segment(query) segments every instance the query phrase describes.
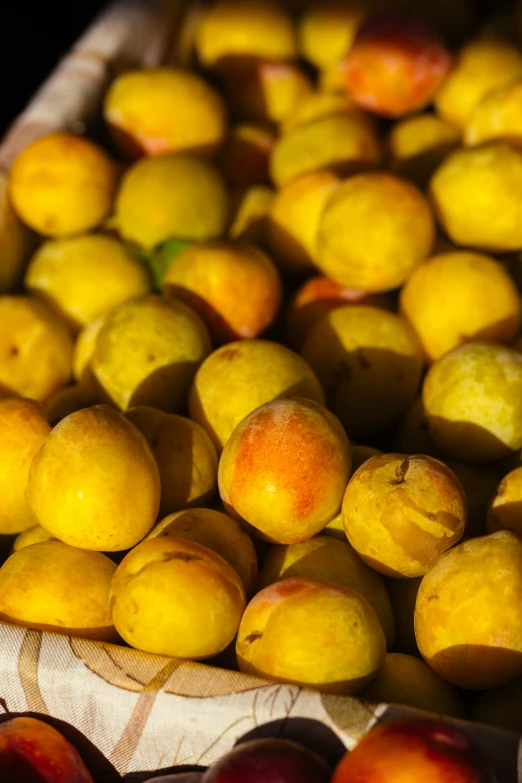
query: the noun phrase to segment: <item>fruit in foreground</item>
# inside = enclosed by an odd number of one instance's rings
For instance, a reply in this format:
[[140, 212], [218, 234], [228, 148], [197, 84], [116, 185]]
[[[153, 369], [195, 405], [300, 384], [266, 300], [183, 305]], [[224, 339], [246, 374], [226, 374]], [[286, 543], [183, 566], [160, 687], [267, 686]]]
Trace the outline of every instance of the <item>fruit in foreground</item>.
[[503, 685], [522, 675], [522, 607], [518, 598], [522, 593], [522, 542], [514, 533], [503, 531], [466, 541], [441, 556], [422, 581], [417, 597], [415, 611], [415, 632], [419, 650], [428, 664], [446, 681], [458, 686], [471, 689], [487, 689]]
[[31, 717], [17, 717], [0, 724], [0, 778], [5, 781], [18, 780], [24, 783], [94, 783], [93, 779], [75, 748], [61, 733], [45, 722]]
[[461, 460], [475, 462], [488, 462], [501, 458], [522, 447], [522, 398], [520, 391], [522, 380], [522, 355], [515, 350], [495, 343], [473, 342], [458, 347], [443, 356], [432, 365], [424, 381], [422, 395], [429, 431], [436, 444], [447, 454]]
[[132, 256], [122, 243], [111, 237], [101, 234], [90, 234], [84, 236], [46, 241], [31, 258], [25, 277], [25, 286], [27, 290], [51, 304], [76, 332], [127, 300], [150, 293], [151, 283], [144, 265]]
[[256, 339], [240, 341], [227, 344], [210, 354], [202, 363], [196, 374], [189, 396], [190, 416], [206, 430], [219, 451], [223, 449], [237, 425], [258, 407], [273, 400], [290, 394], [324, 403], [324, 393], [318, 379], [306, 361], [284, 345], [272, 341]]
[[388, 648], [394, 648], [394, 622], [390, 599], [382, 578], [364, 563], [346, 540], [342, 541], [323, 535], [318, 535], [306, 541], [288, 546], [272, 546], [266, 555], [259, 575], [258, 590], [263, 588], [280, 580], [296, 577], [308, 577], [331, 583], [354, 590], [362, 594], [374, 608], [386, 636]]
[[262, 251], [253, 245], [231, 241], [214, 241], [195, 244], [184, 249], [171, 260], [164, 279], [164, 293], [167, 297], [180, 300], [192, 308], [206, 324], [215, 343], [220, 344], [234, 340], [256, 338], [272, 324], [278, 311], [282, 294], [278, 272], [270, 258]]
[[338, 416], [350, 437], [360, 439], [376, 433], [390, 426], [406, 409], [413, 400], [419, 388], [423, 365], [422, 348], [412, 328], [402, 317], [379, 308], [354, 304], [331, 309], [312, 327], [303, 345], [302, 354], [322, 383], [329, 408]]
[[343, 522], [348, 540], [364, 561], [381, 573], [396, 577], [415, 577], [424, 574], [441, 554], [458, 542], [464, 533], [467, 515], [467, 500], [461, 485], [454, 473], [443, 463], [429, 456], [419, 455], [382, 454], [369, 459], [353, 475], [345, 491], [342, 510]]
[[443, 721], [418, 718], [406, 718], [383, 723], [373, 728], [358, 744], [354, 749], [345, 755], [335, 770], [331, 783], [349, 783], [366, 780], [376, 783], [447, 783], [451, 780], [457, 783], [495, 783], [495, 778], [482, 755], [463, 731], [457, 727]]
[[119, 640], [110, 617], [108, 601], [110, 585], [116, 566], [106, 555], [69, 546], [61, 541], [52, 540], [24, 547], [10, 556], [0, 569], [0, 616], [2, 620], [13, 624], [101, 641], [115, 642]]
[[241, 671], [281, 682], [289, 682], [314, 688], [323, 692], [350, 695], [358, 693], [370, 682], [384, 662], [386, 643], [383, 631], [374, 610], [366, 599], [356, 591], [314, 579], [301, 577], [281, 580], [263, 590], [254, 597], [245, 610], [238, 633], [236, 648], [239, 667]]
[[41, 525], [57, 538], [73, 546], [100, 551], [119, 551], [128, 549], [136, 544], [150, 531], [157, 517], [160, 499], [160, 481], [158, 469], [154, 456], [141, 432], [122, 415], [106, 405], [98, 405], [69, 415], [54, 428], [36, 455], [31, 466], [28, 488], [28, 497], [32, 508]]
[[250, 537], [237, 520], [221, 512], [208, 508], [191, 508], [168, 516], [157, 524], [148, 535], [147, 539], [169, 536], [190, 540], [207, 547], [225, 559], [235, 570], [241, 578], [248, 596], [253, 594], [258, 569], [256, 552]]
[[180, 301], [167, 299], [158, 295], [149, 295], [129, 301], [107, 314], [97, 336], [91, 363], [95, 377], [110, 399], [122, 410], [138, 406], [151, 406], [172, 413], [178, 413], [184, 404], [191, 382], [200, 363], [210, 351], [210, 339], [205, 325], [193, 310]]
[[286, 398], [261, 406], [243, 420], [234, 431], [222, 454], [218, 471], [218, 483], [221, 497], [227, 510], [241, 517], [256, 529], [261, 537], [276, 543], [289, 544], [305, 540], [316, 534], [332, 519], [339, 507], [348, 478], [351, 464], [348, 440], [337, 418], [320, 404], [301, 398]]
[[304, 747], [285, 739], [268, 738], [247, 741], [238, 745], [214, 764], [204, 773], [201, 783], [261, 783], [327, 783], [331, 772], [324, 760]]
[[111, 585], [110, 606], [114, 625], [124, 640], [133, 647], [148, 652], [188, 659], [200, 660], [212, 657], [225, 649], [235, 637], [246, 602], [243, 584], [238, 574], [222, 557], [201, 544], [186, 539], [163, 536], [155, 539], [143, 541], [128, 554], [118, 566]]
[[144, 406], [129, 409], [125, 417], [140, 430], [147, 440], [157, 462], [161, 481], [161, 499], [159, 513], [161, 517], [190, 507], [205, 506], [211, 501], [217, 488], [217, 471], [218, 461], [215, 448], [209, 437], [200, 425], [188, 418], [164, 412], [151, 407]]

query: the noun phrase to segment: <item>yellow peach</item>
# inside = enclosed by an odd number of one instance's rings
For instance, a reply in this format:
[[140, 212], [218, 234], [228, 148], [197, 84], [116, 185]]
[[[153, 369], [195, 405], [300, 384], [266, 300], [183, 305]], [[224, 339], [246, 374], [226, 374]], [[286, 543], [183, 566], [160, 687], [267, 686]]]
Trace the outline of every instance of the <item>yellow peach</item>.
[[427, 417], [421, 397], [418, 397], [400, 422], [391, 439], [391, 451], [407, 454], [419, 454], [428, 455], [441, 460], [454, 472], [461, 483], [465, 493], [468, 505], [468, 516], [466, 526], [466, 535], [473, 537], [486, 534], [486, 513], [491, 498], [494, 493], [500, 478], [498, 469], [494, 466], [465, 462], [448, 457], [440, 447], [436, 445], [429, 431]]
[[[124, 175], [116, 198], [115, 207], [114, 225], [125, 240], [135, 243], [148, 250], [173, 237], [200, 241], [221, 236], [226, 230], [229, 217], [229, 198], [222, 176], [214, 165], [187, 153], [171, 153], [142, 159], [133, 164]], [[201, 210], [201, 204], [205, 204], [205, 209]]]
[[424, 577], [418, 592], [415, 610], [415, 632], [419, 650], [430, 667], [448, 682], [469, 689], [487, 689], [504, 685], [522, 675], [522, 546], [522, 542], [514, 533], [502, 531], [490, 535], [466, 541], [442, 555]]
[[289, 303], [286, 315], [286, 330], [289, 342], [295, 349], [300, 349], [316, 324], [330, 311], [348, 304], [361, 304], [393, 309], [393, 301], [387, 294], [369, 294], [358, 289], [344, 287], [323, 276], [314, 276], [305, 281], [295, 294]]
[[323, 692], [351, 695], [360, 692], [373, 678], [384, 662], [385, 652], [385, 637], [374, 610], [361, 594], [350, 589], [308, 578], [292, 578], [277, 582], [258, 593], [247, 606], [240, 624], [236, 646], [239, 668], [245, 672], [281, 682], [290, 682], [314, 688]]
[[520, 147], [522, 139], [520, 100], [522, 96], [522, 81], [517, 81], [501, 87], [486, 95], [470, 115], [464, 131], [464, 142], [466, 146], [475, 146], [491, 140], [502, 140]]
[[293, 113], [301, 101], [313, 92], [312, 81], [304, 69], [297, 64], [265, 60], [253, 62], [248, 65], [228, 73], [225, 85], [225, 90], [235, 115], [241, 119], [261, 122], [280, 123]]
[[206, 508], [187, 509], [168, 516], [157, 524], [149, 534], [146, 539], [157, 538], [161, 536], [168, 536], [190, 540], [207, 547], [218, 554], [231, 565], [241, 578], [247, 595], [253, 594], [258, 572], [257, 554], [251, 539], [237, 520], [221, 512]]
[[206, 157], [213, 155], [222, 143], [226, 132], [226, 110], [220, 95], [197, 74], [180, 68], [158, 67], [127, 71], [115, 78], [106, 94], [104, 104], [104, 118], [116, 142], [124, 152], [134, 157], [184, 151]]
[[234, 67], [236, 63], [246, 59], [261, 58], [276, 61], [293, 60], [296, 54], [296, 41], [292, 20], [283, 7], [273, 0], [253, 0], [246, 5], [242, 0], [215, 0], [205, 9], [195, 35], [195, 45], [200, 62], [206, 67], [229, 70]]
[[412, 656], [420, 656], [416, 640], [414, 626], [414, 612], [418, 591], [423, 577], [405, 579], [388, 578], [386, 582], [393, 609], [395, 629], [395, 651]]
[[390, 131], [388, 142], [391, 159], [391, 169], [399, 175], [411, 180], [421, 188], [425, 187], [436, 169], [443, 161], [446, 156], [460, 145], [460, 133], [458, 129], [435, 115], [426, 113], [403, 119], [395, 124]]
[[211, 657], [224, 650], [235, 637], [246, 602], [244, 587], [238, 574], [222, 557], [206, 547], [188, 539], [163, 536], [155, 539], [143, 541], [127, 554], [115, 572], [110, 589], [110, 608], [114, 625], [124, 640], [133, 647], [147, 652], [197, 660]]
[[369, 123], [354, 114], [345, 113], [322, 117], [306, 124], [297, 126], [280, 137], [273, 149], [270, 166], [271, 176], [276, 185], [280, 187], [293, 179], [311, 172], [327, 169], [341, 176], [345, 176], [364, 169], [376, 166], [381, 158], [381, 149], [377, 135]]
[[263, 186], [253, 186], [240, 194], [230, 229], [228, 233], [229, 238], [233, 240], [248, 242], [263, 248], [267, 244], [266, 239], [268, 228], [268, 223], [275, 195], [273, 189]]
[[339, 284], [372, 292], [391, 290], [403, 284], [417, 266], [427, 259], [434, 242], [434, 220], [429, 206], [424, 196], [413, 184], [385, 172], [371, 172], [351, 177], [333, 192], [322, 214], [317, 237], [317, 264], [323, 273]]
[[291, 180], [281, 187], [274, 199], [268, 224], [267, 240], [270, 250], [284, 271], [299, 273], [315, 268], [314, 261], [316, 254], [316, 240], [321, 214], [330, 196], [340, 184], [340, 179], [328, 170], [320, 170]]
[[44, 402], [69, 382], [72, 370], [73, 341], [69, 331], [57, 315], [44, 303], [33, 297], [18, 295], [0, 296], [0, 322], [3, 326], [0, 336], [0, 383], [13, 393]]
[[13, 553], [33, 544], [41, 543], [57, 539], [53, 536], [39, 524], [37, 524], [32, 527], [28, 528], [17, 535], [16, 539], [13, 543], [12, 552]]
[[434, 27], [421, 18], [409, 15], [393, 13], [368, 18], [358, 32], [352, 46], [345, 56], [345, 84], [350, 98], [359, 106], [381, 116], [392, 118], [403, 116], [428, 106], [453, 66], [453, 58]]
[[9, 191], [13, 206], [24, 223], [44, 236], [63, 237], [84, 232], [97, 227], [110, 212], [118, 177], [118, 169], [102, 148], [87, 139], [68, 133], [52, 133], [33, 142], [23, 149], [14, 162], [9, 175]]
[[131, 255], [124, 245], [114, 238], [100, 234], [87, 235], [45, 242], [31, 258], [24, 279], [25, 288], [31, 293], [40, 297], [54, 308], [68, 322], [72, 329], [76, 331], [102, 316], [120, 304], [135, 297], [149, 293], [151, 289], [151, 280], [143, 264]]
[[522, 319], [522, 301], [514, 282], [501, 264], [494, 259], [484, 255], [462, 251], [434, 256], [426, 263], [414, 271], [399, 295], [401, 311], [416, 331], [428, 360], [432, 362], [459, 345], [477, 338], [507, 344], [518, 334]]
[[507, 474], [499, 484], [489, 506], [487, 516], [487, 524], [489, 532], [495, 532], [501, 530], [509, 530], [522, 537], [522, 466]]
[[32, 233], [21, 221], [14, 210], [9, 197], [7, 186], [7, 177], [3, 171], [0, 175], [0, 295], [10, 293], [16, 289], [22, 279], [26, 263], [33, 249], [34, 243], [34, 237]]
[[191, 307], [205, 322], [215, 343], [219, 344], [240, 339], [252, 339], [264, 333], [275, 319], [281, 302], [282, 288], [278, 272], [270, 258], [262, 251], [253, 245], [232, 240], [217, 240], [191, 245], [174, 256], [169, 264], [165, 275], [163, 293], [170, 299], [180, 300]]
[[99, 552], [90, 552], [70, 546], [60, 541], [51, 540], [24, 547], [10, 556], [0, 569], [0, 619], [5, 622], [23, 626], [96, 640], [113, 642], [119, 640], [109, 613], [109, 589], [116, 566], [108, 557]]
[[318, 68], [323, 69], [335, 65], [350, 49], [355, 39], [356, 33], [377, 3], [364, 0], [350, 0], [346, 2], [339, 0], [320, 0], [311, 4], [304, 12], [299, 22], [298, 31], [298, 41], [300, 54]]
[[317, 579], [359, 592], [366, 598], [375, 611], [386, 637], [388, 649], [394, 646], [394, 622], [390, 599], [382, 578], [363, 562], [345, 538], [344, 542], [322, 535], [318, 535], [306, 541], [286, 546], [272, 546], [265, 557], [258, 581], [258, 591], [282, 579], [301, 577]]
[[522, 250], [522, 153], [503, 142], [490, 142], [480, 147], [458, 150], [449, 155], [430, 180], [430, 193], [440, 224], [455, 244], [495, 252]]
[[169, 412], [177, 412], [185, 402], [189, 387], [199, 365], [210, 351], [210, 339], [206, 328], [196, 313], [184, 303], [155, 295], [150, 295], [132, 300], [120, 306], [107, 315], [98, 334], [92, 360], [92, 367], [95, 377], [114, 403], [123, 410], [140, 405], [150, 405]]
[[519, 391], [522, 380], [522, 355], [513, 349], [493, 343], [474, 342], [460, 346], [439, 359], [432, 365], [425, 379], [422, 394], [429, 430], [436, 444], [448, 454], [460, 460], [475, 462], [488, 462], [503, 457], [522, 447], [522, 398]]
[[218, 349], [205, 359], [196, 374], [189, 396], [189, 415], [207, 431], [217, 448], [220, 452], [239, 423], [259, 406], [278, 398], [293, 395], [308, 398], [320, 403], [324, 403], [324, 395], [319, 381], [305, 360], [283, 345], [265, 340], [247, 340], [228, 344]]
[[281, 132], [286, 133], [298, 127], [322, 118], [344, 114], [356, 117], [361, 121], [367, 123], [369, 127], [375, 129], [373, 119], [354, 105], [346, 95], [333, 92], [317, 91], [303, 97], [294, 111], [281, 123]]
[[155, 459], [143, 435], [122, 415], [106, 405], [99, 405], [69, 415], [54, 428], [37, 453], [31, 465], [27, 496], [39, 523], [55, 537], [73, 546], [100, 551], [120, 551], [131, 548], [150, 531], [157, 517], [160, 499], [160, 477]]
[[48, 424], [43, 406], [35, 400], [11, 398], [0, 400], [0, 495], [2, 499], [0, 506], [0, 534], [17, 533], [35, 525], [37, 521], [26, 497], [30, 466], [35, 454], [47, 437], [52, 428]]
[[469, 40], [460, 50], [455, 67], [443, 83], [435, 99], [436, 109], [441, 118], [460, 129], [464, 129], [474, 109], [488, 93], [522, 75], [522, 56], [519, 50], [508, 41], [493, 37], [488, 36]]
[[161, 517], [190, 507], [204, 506], [211, 501], [217, 488], [217, 471], [218, 461], [215, 447], [205, 430], [197, 423], [187, 418], [173, 414], [169, 414], [151, 407], [144, 406], [129, 409], [125, 417], [141, 431], [151, 448], [158, 465], [161, 483], [161, 499], [159, 513]]
[[419, 387], [423, 365], [422, 351], [417, 338], [409, 324], [399, 316], [375, 307], [360, 305], [348, 305], [329, 311], [311, 330], [302, 349], [302, 355], [316, 373], [325, 390], [328, 407], [340, 418], [350, 437], [360, 439], [390, 426], [405, 410], [414, 398]]
[[454, 473], [440, 461], [425, 455], [384, 454], [370, 458], [353, 475], [345, 491], [342, 509], [343, 522], [348, 540], [363, 560], [380, 573], [396, 577], [415, 577], [425, 574], [440, 555], [459, 541], [464, 533], [467, 515], [467, 502], [462, 486]]
[[441, 715], [461, 718], [465, 717], [463, 704], [458, 692], [447, 683], [426, 664], [418, 658], [409, 655], [397, 653], [387, 653], [384, 662], [376, 677], [360, 694], [360, 698], [373, 702], [408, 706], [417, 709], [428, 711]]
[[270, 402], [258, 408], [241, 421], [226, 444], [219, 463], [218, 482], [221, 497], [226, 507], [245, 520], [264, 538], [275, 543], [290, 544], [306, 540], [322, 530], [337, 511], [350, 473], [351, 461], [348, 440], [338, 419], [320, 404], [303, 398], [288, 398]]

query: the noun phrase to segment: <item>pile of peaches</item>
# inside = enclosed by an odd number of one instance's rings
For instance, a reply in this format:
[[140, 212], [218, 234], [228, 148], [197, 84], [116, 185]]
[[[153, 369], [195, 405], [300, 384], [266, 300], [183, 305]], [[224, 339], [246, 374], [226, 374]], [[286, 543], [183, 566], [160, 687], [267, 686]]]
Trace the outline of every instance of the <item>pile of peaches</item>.
[[0, 526], [7, 558], [0, 569], [0, 620], [22, 626], [129, 645], [139, 650], [220, 665], [272, 680], [476, 719], [522, 731], [522, 70], [522, 14], [515, 10], [483, 21], [466, 0], [313, 0], [309, 2], [214, 0], [202, 9], [194, 32], [194, 66], [129, 70], [116, 74], [105, 96], [100, 127], [92, 139], [66, 132], [47, 134], [21, 151], [9, 173], [0, 220]]

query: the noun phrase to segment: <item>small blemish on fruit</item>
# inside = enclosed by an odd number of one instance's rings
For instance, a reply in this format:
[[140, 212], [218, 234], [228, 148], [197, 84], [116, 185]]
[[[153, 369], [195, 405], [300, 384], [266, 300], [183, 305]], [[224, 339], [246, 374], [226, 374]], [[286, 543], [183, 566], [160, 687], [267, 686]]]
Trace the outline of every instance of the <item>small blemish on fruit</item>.
[[10, 350], [9, 352], [12, 357], [15, 357], [19, 355], [20, 351], [20, 349], [16, 346], [11, 346]]
[[429, 596], [427, 600], [429, 602], [433, 600], [438, 600], [439, 598], [439, 596], [435, 594], [430, 596]]
[[197, 561], [203, 561], [203, 558], [199, 556], [181, 552], [175, 552], [173, 553], [166, 553], [163, 557], [163, 561], [166, 562], [177, 560], [180, 560], [187, 563]]
[[262, 638], [263, 634], [259, 632], [254, 632], [245, 638], [244, 641], [246, 644], [250, 644]]

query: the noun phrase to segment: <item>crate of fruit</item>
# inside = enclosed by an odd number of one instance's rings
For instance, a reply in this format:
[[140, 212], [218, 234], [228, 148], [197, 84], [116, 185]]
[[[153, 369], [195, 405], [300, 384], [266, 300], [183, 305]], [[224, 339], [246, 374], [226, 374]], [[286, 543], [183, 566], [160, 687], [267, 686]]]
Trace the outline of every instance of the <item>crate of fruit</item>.
[[[360, 749], [334, 773], [334, 782], [396, 783], [415, 755], [419, 780], [480, 783], [522, 781], [518, 762], [522, 717], [522, 321], [520, 257], [522, 250], [522, 14], [513, 9], [484, 20], [471, 2], [325, 2], [321, 0], [125, 0], [109, 5], [60, 63], [0, 143], [0, 706], [0, 742], [55, 743], [32, 724], [12, 724], [18, 716], [35, 716], [58, 728], [79, 750], [98, 783], [127, 779], [138, 783], [162, 772], [197, 771], [215, 764], [239, 741], [279, 737], [314, 752], [284, 783], [326, 780], [347, 750]], [[208, 783], [245, 780], [254, 760]]]

